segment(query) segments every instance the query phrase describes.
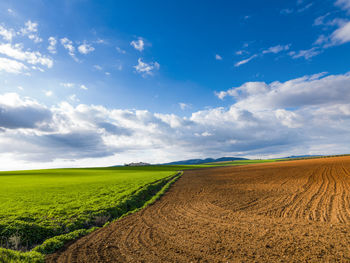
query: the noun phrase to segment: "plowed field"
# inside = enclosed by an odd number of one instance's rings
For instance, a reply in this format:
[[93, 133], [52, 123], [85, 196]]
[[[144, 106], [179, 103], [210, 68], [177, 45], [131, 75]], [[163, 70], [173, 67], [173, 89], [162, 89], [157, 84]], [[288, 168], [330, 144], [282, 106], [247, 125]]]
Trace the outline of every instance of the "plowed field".
[[48, 262], [338, 262], [350, 262], [350, 157], [338, 157], [333, 158], [293, 161], [233, 167], [212, 168], [187, 171], [183, 175], [159, 201], [145, 209], [116, 222], [74, 242], [61, 251], [47, 257]]

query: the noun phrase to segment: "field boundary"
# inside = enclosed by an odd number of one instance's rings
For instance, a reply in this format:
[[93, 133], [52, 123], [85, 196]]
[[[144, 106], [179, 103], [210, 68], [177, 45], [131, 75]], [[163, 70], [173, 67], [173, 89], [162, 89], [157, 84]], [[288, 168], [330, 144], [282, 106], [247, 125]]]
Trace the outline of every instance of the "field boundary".
[[[176, 182], [182, 175], [184, 171], [177, 171], [176, 173], [164, 178], [145, 185], [136, 190], [115, 207], [106, 210], [110, 217], [107, 222], [102, 227], [104, 227], [115, 221], [119, 220], [131, 214], [139, 211], [151, 205], [165, 194], [172, 184]], [[42, 244], [35, 247], [30, 252], [23, 252], [10, 249], [0, 248], [0, 262], [30, 262], [39, 263], [44, 262], [46, 254], [50, 254], [64, 247], [67, 242], [74, 241], [100, 228], [100, 226], [93, 226], [88, 229], [84, 228], [73, 231], [66, 234], [59, 235], [45, 240]], [[121, 215], [120, 211], [126, 211]]]

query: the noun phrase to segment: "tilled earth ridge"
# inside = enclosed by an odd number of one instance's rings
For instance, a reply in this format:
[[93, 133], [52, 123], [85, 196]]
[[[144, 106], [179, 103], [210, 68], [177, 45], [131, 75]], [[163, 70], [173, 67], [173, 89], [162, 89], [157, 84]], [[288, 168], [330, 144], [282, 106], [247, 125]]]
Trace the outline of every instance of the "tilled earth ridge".
[[62, 250], [47, 257], [47, 262], [350, 262], [350, 157], [337, 157], [331, 158], [270, 163], [235, 167], [224, 167], [186, 171], [183, 175], [159, 201], [143, 210], [113, 223], [67, 246]]

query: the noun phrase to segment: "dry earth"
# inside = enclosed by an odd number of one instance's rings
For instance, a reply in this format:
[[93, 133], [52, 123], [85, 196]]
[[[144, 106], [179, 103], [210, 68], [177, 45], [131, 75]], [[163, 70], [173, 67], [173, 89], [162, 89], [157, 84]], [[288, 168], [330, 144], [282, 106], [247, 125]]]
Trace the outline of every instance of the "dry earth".
[[234, 167], [227, 167], [186, 171], [180, 180], [155, 204], [139, 212], [129, 216], [74, 242], [61, 251], [48, 257], [47, 262], [350, 262], [350, 157], [345, 157], [284, 162]]

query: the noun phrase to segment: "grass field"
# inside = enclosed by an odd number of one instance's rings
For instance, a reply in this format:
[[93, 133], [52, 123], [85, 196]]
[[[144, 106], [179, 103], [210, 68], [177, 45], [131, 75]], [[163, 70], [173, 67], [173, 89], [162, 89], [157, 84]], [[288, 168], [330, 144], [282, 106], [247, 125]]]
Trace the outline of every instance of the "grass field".
[[19, 248], [29, 248], [41, 243], [48, 238], [83, 228], [102, 225], [110, 219], [118, 217], [138, 206], [137, 202], [133, 203], [133, 195], [142, 187], [149, 187], [153, 185], [156, 190], [165, 183], [167, 178], [175, 173], [176, 167], [165, 167], [130, 167], [78, 169], [59, 169], [5, 172], [0, 172], [0, 242], [2, 247]]

